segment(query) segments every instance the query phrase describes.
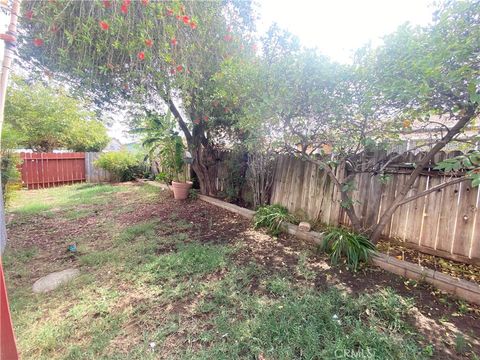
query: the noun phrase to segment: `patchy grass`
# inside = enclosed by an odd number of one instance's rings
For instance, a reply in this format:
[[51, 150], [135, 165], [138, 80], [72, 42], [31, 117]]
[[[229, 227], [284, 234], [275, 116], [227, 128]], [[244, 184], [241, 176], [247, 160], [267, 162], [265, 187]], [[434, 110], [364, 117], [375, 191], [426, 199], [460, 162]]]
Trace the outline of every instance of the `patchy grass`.
[[[299, 251], [291, 268], [285, 263], [281, 270], [269, 266], [252, 255], [240, 262], [252, 236], [258, 236], [253, 230], [246, 234], [232, 228], [229, 218], [212, 220], [201, 203], [174, 203], [167, 193], [148, 186], [81, 185], [21, 193], [10, 209], [16, 219], [8, 226], [11, 240], [4, 259], [12, 313], [19, 347], [23, 359], [335, 359], [359, 358], [368, 359], [421, 359], [437, 355], [437, 349], [424, 341], [410, 319], [415, 303], [391, 289], [385, 288], [359, 295], [349, 294], [334, 287], [320, 288], [314, 286], [318, 273], [311, 264], [309, 251]], [[46, 294], [32, 294], [31, 285], [39, 277], [69, 267], [78, 267], [82, 275], [69, 284]], [[467, 356], [472, 353], [469, 338], [458, 335], [452, 345], [456, 353]], [[45, 204], [43, 210], [38, 209], [39, 220], [32, 222], [27, 197], [35, 204]], [[78, 254], [67, 254], [65, 245], [72, 241], [78, 242]], [[47, 212], [55, 212], [55, 217], [44, 217]], [[192, 207], [181, 212], [181, 206]]]

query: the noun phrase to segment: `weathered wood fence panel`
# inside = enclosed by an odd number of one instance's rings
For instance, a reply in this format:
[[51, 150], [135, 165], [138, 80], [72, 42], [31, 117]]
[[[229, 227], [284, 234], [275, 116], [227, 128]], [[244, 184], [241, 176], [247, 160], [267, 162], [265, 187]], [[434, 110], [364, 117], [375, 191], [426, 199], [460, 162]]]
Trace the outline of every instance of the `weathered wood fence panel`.
[[108, 182], [112, 180], [112, 175], [107, 171], [103, 169], [99, 168], [94, 165], [94, 162], [100, 157], [101, 153], [95, 152], [86, 152], [85, 155], [85, 162], [86, 180], [93, 183]]
[[71, 184], [85, 181], [85, 153], [25, 153], [21, 152], [20, 156], [23, 161], [20, 167], [21, 172], [22, 184], [29, 189], [45, 188], [55, 186], [67, 184]]
[[[470, 180], [458, 184], [452, 185], [400, 206], [396, 211], [383, 231], [383, 236], [403, 243], [407, 246], [413, 247], [425, 252], [461, 261], [480, 263], [480, 217], [478, 213], [480, 197], [479, 187], [472, 188]], [[349, 220], [341, 205], [340, 193], [326, 173], [315, 165], [294, 157], [280, 156], [277, 162], [271, 199], [271, 203], [280, 204], [288, 208], [292, 212], [301, 213], [312, 221], [318, 221], [330, 225], [351, 225]], [[356, 188], [353, 193], [354, 206], [363, 225], [367, 228], [375, 224], [381, 215], [392, 202], [408, 175], [397, 172], [391, 174], [391, 178], [386, 182], [382, 182], [380, 178], [367, 173], [361, 173], [356, 176]], [[431, 171], [426, 171], [424, 175], [420, 175], [408, 195], [410, 196], [428, 189], [443, 182], [445, 177]], [[415, 155], [408, 153], [403, 156], [403, 162], [414, 162], [421, 154]], [[456, 155], [440, 153], [436, 161]], [[341, 175], [344, 170], [339, 168], [336, 173]]]

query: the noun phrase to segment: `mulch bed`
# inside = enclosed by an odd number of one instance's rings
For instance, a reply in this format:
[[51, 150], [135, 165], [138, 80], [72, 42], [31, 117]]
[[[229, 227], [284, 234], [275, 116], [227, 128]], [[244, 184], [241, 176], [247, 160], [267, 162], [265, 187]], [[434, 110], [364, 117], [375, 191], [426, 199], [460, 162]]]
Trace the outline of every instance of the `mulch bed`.
[[427, 268], [447, 274], [453, 277], [462, 279], [480, 284], [480, 266], [471, 264], [466, 264], [420, 252], [420, 251], [403, 246], [399, 244], [384, 240], [378, 243], [377, 246], [378, 250], [383, 253], [397, 258], [403, 260], [414, 263]]

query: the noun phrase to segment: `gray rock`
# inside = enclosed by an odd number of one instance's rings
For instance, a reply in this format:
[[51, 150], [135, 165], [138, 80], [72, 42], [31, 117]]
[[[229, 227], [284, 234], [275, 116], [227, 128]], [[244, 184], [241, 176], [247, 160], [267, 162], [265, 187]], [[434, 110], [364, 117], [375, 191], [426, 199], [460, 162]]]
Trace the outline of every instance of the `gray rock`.
[[33, 284], [32, 289], [34, 293], [45, 293], [55, 289], [61, 285], [67, 283], [77, 277], [81, 272], [77, 269], [70, 268], [65, 270], [57, 272], [51, 273], [39, 279]]
[[307, 222], [300, 222], [298, 226], [298, 227], [300, 231], [309, 232], [311, 229], [311, 225]]

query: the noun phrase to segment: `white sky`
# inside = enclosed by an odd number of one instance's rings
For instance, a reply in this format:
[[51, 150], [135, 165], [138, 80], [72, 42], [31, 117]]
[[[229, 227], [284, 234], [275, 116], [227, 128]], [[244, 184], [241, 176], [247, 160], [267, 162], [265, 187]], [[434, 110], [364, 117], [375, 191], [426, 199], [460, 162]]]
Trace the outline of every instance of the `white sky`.
[[259, 14], [261, 18], [257, 29], [264, 32], [272, 22], [277, 22], [280, 27], [285, 28], [299, 37], [302, 45], [309, 47], [316, 47], [324, 54], [339, 62], [349, 62], [354, 50], [371, 41], [374, 45], [379, 43], [381, 37], [392, 32], [400, 25], [408, 21], [413, 24], [426, 25], [431, 19], [433, 9], [430, 5], [433, 0], [288, 0], [257, 0], [259, 5]]

